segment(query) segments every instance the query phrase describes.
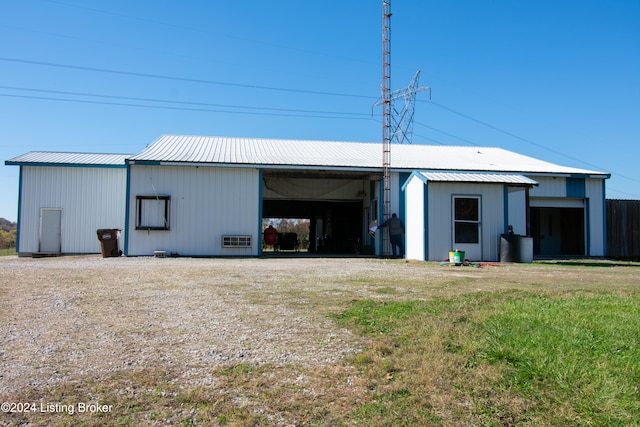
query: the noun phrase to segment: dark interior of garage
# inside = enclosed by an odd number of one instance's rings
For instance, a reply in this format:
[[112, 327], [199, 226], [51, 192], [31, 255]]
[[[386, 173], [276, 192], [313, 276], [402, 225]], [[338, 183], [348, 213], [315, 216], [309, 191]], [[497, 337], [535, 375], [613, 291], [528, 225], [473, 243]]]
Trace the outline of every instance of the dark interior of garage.
[[531, 233], [534, 238], [534, 256], [559, 256], [578, 255], [582, 256], [586, 255], [585, 250], [585, 225], [584, 208], [562, 208], [540, 207], [531, 207]]
[[263, 200], [263, 218], [303, 218], [309, 220], [309, 243], [308, 252], [312, 254], [359, 254], [363, 251], [362, 232], [363, 228], [362, 219], [363, 206], [361, 201], [310, 201], [288, 200]]

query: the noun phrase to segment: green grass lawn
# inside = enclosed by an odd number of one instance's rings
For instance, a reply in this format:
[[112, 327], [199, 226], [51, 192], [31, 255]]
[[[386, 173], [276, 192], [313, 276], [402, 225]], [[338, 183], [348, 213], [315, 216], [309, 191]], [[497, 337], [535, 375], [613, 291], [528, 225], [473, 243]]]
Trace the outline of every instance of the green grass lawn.
[[[427, 302], [414, 301], [385, 303], [366, 301], [354, 301], [351, 308], [335, 319], [370, 339], [370, 348], [353, 359], [367, 378], [372, 392], [370, 401], [354, 409], [351, 417], [359, 424], [376, 425], [595, 426], [621, 426], [640, 425], [640, 294], [574, 293], [504, 291], [488, 294], [474, 294]], [[442, 395], [455, 402], [443, 401]]]

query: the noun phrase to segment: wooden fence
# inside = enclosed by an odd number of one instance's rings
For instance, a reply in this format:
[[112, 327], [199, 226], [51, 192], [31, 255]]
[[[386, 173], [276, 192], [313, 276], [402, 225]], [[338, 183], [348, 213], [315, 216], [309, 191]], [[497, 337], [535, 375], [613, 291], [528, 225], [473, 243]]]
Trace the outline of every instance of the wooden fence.
[[607, 256], [613, 258], [640, 259], [640, 200], [621, 200], [607, 199]]

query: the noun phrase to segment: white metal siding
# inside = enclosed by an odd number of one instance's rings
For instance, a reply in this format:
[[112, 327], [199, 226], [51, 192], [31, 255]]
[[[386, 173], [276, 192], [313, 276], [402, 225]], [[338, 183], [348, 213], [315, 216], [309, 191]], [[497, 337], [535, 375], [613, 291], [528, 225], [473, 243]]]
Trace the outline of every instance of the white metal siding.
[[558, 197], [562, 198], [566, 197], [566, 179], [563, 177], [556, 177], [535, 176], [531, 177], [540, 184], [536, 187], [532, 188], [530, 192], [530, 197], [535, 198], [543, 198]]
[[61, 249], [63, 253], [100, 253], [100, 244], [97, 239], [96, 230], [102, 228], [124, 228], [125, 214], [126, 170], [122, 168], [73, 167], [23, 166], [21, 179], [22, 187], [20, 216], [19, 220], [20, 234], [19, 251], [26, 254], [38, 252], [40, 208], [62, 208]]
[[530, 193], [530, 207], [548, 207], [565, 208], [572, 207], [585, 208], [585, 226], [587, 234], [589, 246], [586, 253], [591, 256], [605, 256], [605, 236], [604, 211], [605, 196], [603, 192], [603, 179], [585, 178], [585, 199], [567, 198], [567, 183], [565, 178], [559, 177], [541, 177], [535, 176], [534, 179], [539, 182], [539, 187], [532, 189]]
[[[148, 166], [132, 165], [130, 180], [130, 207], [128, 255], [152, 255], [154, 251], [161, 250], [186, 256], [257, 256], [262, 239], [258, 232], [260, 225], [259, 210], [260, 202], [259, 198], [260, 183], [258, 170], [250, 168], [228, 168], [169, 166]], [[151, 195], [171, 196], [170, 207], [169, 230], [135, 230], [136, 196], [148, 196]], [[226, 235], [252, 236], [253, 245], [248, 248], [222, 248], [222, 237]]]
[[589, 234], [590, 245], [588, 249], [589, 256], [605, 256], [606, 249], [605, 222], [604, 212], [605, 208], [605, 196], [603, 193], [603, 181], [599, 179], [587, 179], [585, 185], [585, 195], [589, 202], [588, 204], [589, 208], [588, 219], [589, 221], [587, 225]]
[[516, 189], [510, 189], [508, 196], [508, 225], [512, 225], [515, 234], [526, 235], [526, 191], [521, 188]]
[[406, 233], [405, 237], [406, 251], [406, 259], [425, 260], [425, 229], [424, 225], [426, 212], [424, 210], [424, 195], [425, 185], [419, 178], [413, 178], [406, 187], [406, 192], [405, 196], [406, 204], [406, 221], [405, 225]]
[[453, 250], [453, 223], [452, 196], [481, 196], [481, 232], [482, 256], [483, 260], [498, 260], [499, 239], [504, 230], [504, 200], [503, 185], [481, 184], [429, 183], [428, 195], [429, 247], [429, 260], [442, 260], [448, 258], [448, 251]]

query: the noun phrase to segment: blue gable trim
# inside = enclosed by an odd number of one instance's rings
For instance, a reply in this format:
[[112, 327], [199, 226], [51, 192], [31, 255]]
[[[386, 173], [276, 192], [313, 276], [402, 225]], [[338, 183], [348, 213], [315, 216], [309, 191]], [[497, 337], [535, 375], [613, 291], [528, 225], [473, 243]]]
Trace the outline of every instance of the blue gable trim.
[[426, 185], [428, 181], [424, 175], [419, 171], [414, 171], [410, 174], [408, 174], [408, 176], [405, 181], [402, 185], [401, 190], [405, 192], [406, 188], [411, 181], [415, 178], [419, 179], [421, 181]]

